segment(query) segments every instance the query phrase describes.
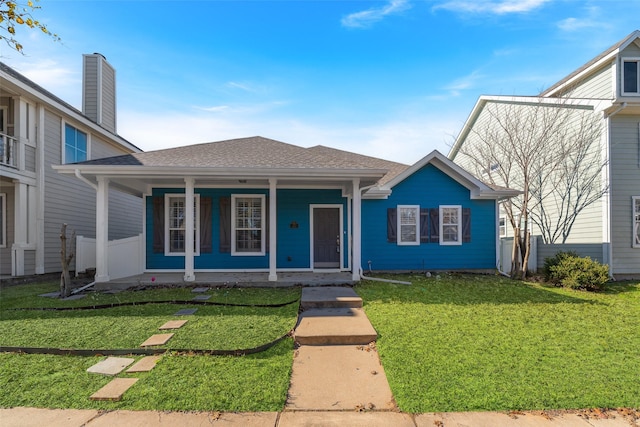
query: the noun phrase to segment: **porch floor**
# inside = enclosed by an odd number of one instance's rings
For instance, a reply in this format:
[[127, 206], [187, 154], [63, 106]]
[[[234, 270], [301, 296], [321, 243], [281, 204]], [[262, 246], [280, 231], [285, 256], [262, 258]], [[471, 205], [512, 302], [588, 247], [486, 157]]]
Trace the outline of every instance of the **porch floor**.
[[96, 290], [125, 289], [140, 286], [166, 285], [185, 286], [227, 286], [250, 287], [286, 287], [299, 285], [304, 286], [353, 285], [352, 272], [278, 272], [277, 282], [269, 281], [267, 272], [226, 273], [216, 272], [195, 272], [195, 281], [187, 282], [183, 280], [183, 273], [175, 272], [173, 273], [144, 273], [139, 275], [97, 283], [92, 288]]

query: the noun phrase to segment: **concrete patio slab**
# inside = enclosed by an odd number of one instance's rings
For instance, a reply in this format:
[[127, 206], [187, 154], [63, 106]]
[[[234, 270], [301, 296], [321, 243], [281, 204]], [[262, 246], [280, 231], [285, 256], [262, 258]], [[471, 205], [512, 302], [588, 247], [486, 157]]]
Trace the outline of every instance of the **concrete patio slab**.
[[209, 291], [210, 288], [208, 287], [197, 287], [191, 290], [192, 293], [203, 293]]
[[157, 334], [153, 335], [140, 345], [140, 347], [156, 346], [165, 344], [172, 338], [174, 334], [172, 333], [169, 333], [165, 334]]
[[323, 410], [327, 411], [346, 410], [390, 410], [396, 407], [382, 366], [375, 348], [367, 346], [340, 346], [303, 346], [296, 350], [286, 408], [293, 410]]
[[51, 427], [80, 427], [85, 425], [100, 413], [96, 410], [51, 409], [15, 407], [10, 409], [0, 408], [0, 424], [4, 427], [40, 427], [44, 426]]
[[99, 362], [92, 366], [87, 369], [87, 372], [92, 373], [107, 375], [113, 376], [118, 374], [135, 361], [135, 359], [131, 358], [107, 357], [106, 359]]
[[86, 297], [88, 295], [84, 294], [77, 294], [61, 299], [64, 301], [69, 301], [82, 299]]
[[169, 321], [159, 327], [159, 330], [165, 330], [178, 329], [188, 322], [188, 320], [172, 320], [174, 321]]
[[194, 309], [182, 309], [175, 313], [173, 314], [177, 316], [188, 315], [193, 315], [197, 310], [197, 308], [192, 308]]
[[141, 359], [132, 366], [125, 372], [129, 373], [144, 372], [148, 372], [152, 370], [161, 358], [161, 356], [146, 356]]
[[344, 426], [355, 427], [386, 427], [390, 426], [399, 427], [416, 427], [410, 415], [402, 413], [392, 412], [338, 412], [340, 411], [326, 412], [286, 411], [281, 413], [278, 425], [278, 427], [340, 427]]
[[303, 309], [332, 307], [333, 308], [362, 308], [362, 300], [351, 287], [340, 287], [336, 286], [328, 287], [324, 286], [322, 287], [308, 287], [302, 289], [301, 302], [301, 306]]
[[191, 300], [200, 301], [208, 300], [213, 296], [211, 295], [197, 295]]
[[60, 293], [58, 292], [51, 292], [49, 293], [39, 294], [40, 297], [54, 298], [58, 298], [60, 295]]
[[117, 401], [121, 400], [123, 394], [132, 386], [138, 381], [138, 378], [115, 378], [110, 382], [106, 385], [90, 396], [90, 400], [102, 400]]
[[119, 410], [105, 413], [88, 423], [85, 427], [109, 427], [116, 426], [139, 427], [207, 427], [211, 426], [222, 427], [242, 426], [247, 427], [275, 427], [278, 413], [274, 412], [250, 413], [188, 412], [167, 412], [131, 411]]
[[294, 338], [300, 345], [344, 345], [367, 344], [377, 339], [377, 334], [363, 310], [359, 308], [322, 308], [305, 310], [301, 313], [299, 323], [295, 330]]

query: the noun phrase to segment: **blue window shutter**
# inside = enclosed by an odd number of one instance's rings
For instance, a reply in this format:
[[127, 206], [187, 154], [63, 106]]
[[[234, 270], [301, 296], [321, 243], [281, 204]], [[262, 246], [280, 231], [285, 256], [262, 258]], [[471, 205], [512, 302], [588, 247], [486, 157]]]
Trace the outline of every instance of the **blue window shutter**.
[[471, 242], [471, 208], [462, 208], [462, 239], [463, 243], [467, 243]]
[[397, 225], [397, 212], [396, 208], [387, 208], [387, 241], [390, 243], [397, 243], [397, 235], [396, 231]]

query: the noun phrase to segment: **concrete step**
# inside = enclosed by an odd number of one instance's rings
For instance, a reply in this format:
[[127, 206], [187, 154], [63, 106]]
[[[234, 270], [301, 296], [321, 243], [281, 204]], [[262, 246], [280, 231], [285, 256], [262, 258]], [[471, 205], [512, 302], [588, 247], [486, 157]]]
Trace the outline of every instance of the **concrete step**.
[[319, 308], [362, 308], [362, 300], [351, 287], [306, 287], [302, 289], [301, 304], [302, 309]]
[[361, 308], [314, 308], [303, 311], [300, 315], [299, 322], [295, 330], [294, 337], [297, 343], [301, 345], [365, 345], [377, 340], [377, 333], [364, 312]]

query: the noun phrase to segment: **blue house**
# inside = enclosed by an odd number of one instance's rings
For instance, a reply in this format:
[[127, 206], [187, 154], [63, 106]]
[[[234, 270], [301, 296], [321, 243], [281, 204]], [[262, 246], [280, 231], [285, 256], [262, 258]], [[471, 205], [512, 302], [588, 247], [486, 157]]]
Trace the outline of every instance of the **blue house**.
[[268, 272], [269, 281], [278, 281], [278, 273], [294, 271], [327, 272], [349, 271], [353, 281], [359, 280], [363, 271], [472, 270], [492, 270], [496, 267], [498, 234], [498, 201], [519, 194], [514, 190], [489, 187], [435, 150], [412, 166], [320, 146], [304, 148], [260, 137], [251, 137], [105, 158], [55, 166], [59, 173], [72, 175], [96, 189], [96, 282], [108, 281], [115, 273], [109, 262], [109, 218], [111, 194], [116, 191], [139, 196], [143, 206], [142, 253], [139, 272], [180, 272], [186, 281], [194, 281], [198, 272]]

